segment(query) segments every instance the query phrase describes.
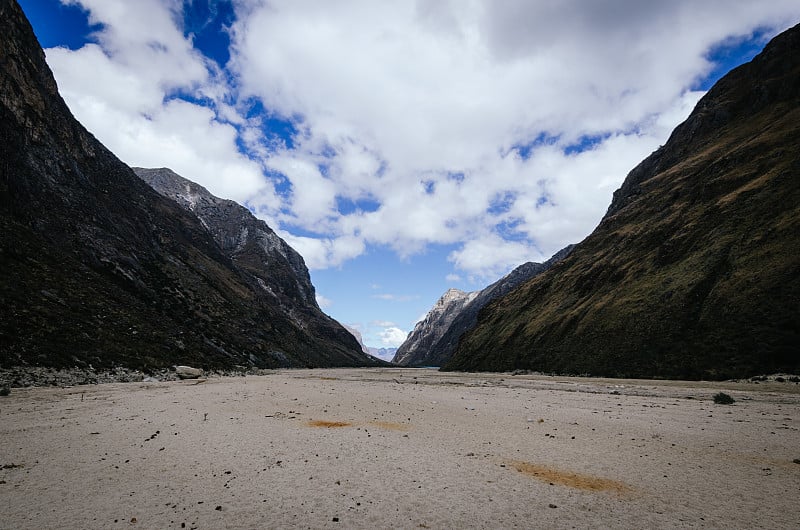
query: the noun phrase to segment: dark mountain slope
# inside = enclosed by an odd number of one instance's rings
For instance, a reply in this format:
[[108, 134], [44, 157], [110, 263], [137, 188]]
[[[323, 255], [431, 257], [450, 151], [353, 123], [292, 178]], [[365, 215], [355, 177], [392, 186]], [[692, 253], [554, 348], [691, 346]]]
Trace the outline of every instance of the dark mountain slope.
[[536, 278], [485, 308], [476, 327], [464, 337], [447, 369], [470, 370], [505, 370], [519, 368], [554, 372], [636, 377], [721, 378], [800, 369], [800, 60], [800, 30], [798, 26], [776, 37], [753, 61], [730, 72], [704, 96], [688, 119], [675, 130], [667, 143], [630, 172], [600, 225], [559, 267]]
[[466, 294], [460, 303], [447, 303], [449, 290], [423, 320], [419, 323], [398, 350], [392, 362], [406, 366], [440, 366], [449, 361], [461, 337], [475, 325], [480, 310], [491, 301], [504, 295], [523, 283], [551, 268], [570, 253], [574, 245], [570, 245], [556, 253], [553, 257], [544, 263], [528, 262], [521, 265], [499, 280], [480, 291]]
[[37, 40], [16, 1], [0, 0], [0, 264], [3, 274], [0, 284], [0, 367], [31, 364], [61, 367], [92, 365], [97, 368], [120, 365], [138, 368], [159, 367], [180, 363], [222, 368], [236, 365], [275, 366], [360, 365], [372, 362], [360, 352], [356, 341], [336, 323], [308, 325], [288, 315], [222, 250], [196, 216], [155, 192], [81, 126], [64, 104]]
[[[246, 208], [233, 201], [216, 197], [203, 187], [165, 168], [154, 169], [132, 168], [137, 175], [162, 195], [174, 201], [197, 217], [223, 252], [235, 265], [248, 281], [250, 287], [271, 302], [300, 327], [314, 336], [325, 336], [330, 335], [343, 344], [351, 342], [351, 332], [323, 313], [317, 305], [314, 288], [302, 256], [277, 235], [264, 221], [258, 219]], [[359, 351], [364, 351], [358, 343]]]

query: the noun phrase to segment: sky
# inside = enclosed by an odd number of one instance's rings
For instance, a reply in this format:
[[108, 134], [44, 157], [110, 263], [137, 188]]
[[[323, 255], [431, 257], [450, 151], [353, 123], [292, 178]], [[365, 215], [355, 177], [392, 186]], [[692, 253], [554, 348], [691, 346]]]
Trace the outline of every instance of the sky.
[[798, 0], [674, 0], [666, 3], [631, 0], [338, 0], [19, 0], [45, 50], [62, 95], [75, 116], [126, 164], [144, 167], [168, 167], [219, 196], [244, 204], [304, 256], [322, 309], [342, 323], [358, 330], [369, 347], [396, 347], [447, 289], [479, 290], [526, 261], [544, 261], [564, 246], [583, 240], [599, 222], [627, 173], [667, 139], [708, 88], [730, 69], [751, 59], [772, 36], [800, 22]]

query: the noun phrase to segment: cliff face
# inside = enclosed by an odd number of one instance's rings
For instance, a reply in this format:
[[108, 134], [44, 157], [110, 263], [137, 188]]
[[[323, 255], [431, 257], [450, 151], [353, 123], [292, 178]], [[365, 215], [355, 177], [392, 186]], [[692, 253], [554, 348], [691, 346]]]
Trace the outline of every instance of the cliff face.
[[405, 366], [440, 366], [449, 361], [461, 337], [475, 325], [480, 310], [493, 300], [506, 294], [518, 286], [550, 268], [569, 254], [574, 246], [570, 245], [557, 253], [545, 263], [528, 262], [518, 267], [504, 277], [480, 291], [465, 293], [452, 289], [441, 298], [423, 321], [419, 323], [398, 350], [392, 362]]
[[711, 378], [741, 377], [763, 372], [798, 371], [800, 363], [800, 148], [800, 25], [776, 37], [753, 61], [730, 72], [703, 97], [688, 119], [674, 131], [667, 143], [630, 172], [598, 228], [557, 267], [490, 304], [481, 314], [477, 326], [464, 337], [447, 369], [470, 370], [507, 370], [517, 368], [554, 372], [636, 377]]
[[[232, 254], [195, 214], [156, 193], [79, 124], [63, 102], [39, 44], [16, 1], [0, 0], [0, 221], [0, 266], [4, 271], [0, 287], [0, 367], [22, 365], [156, 368], [179, 363], [222, 368], [236, 366], [315, 366], [372, 364], [349, 333], [319, 312], [306, 278], [290, 279], [292, 269], [302, 270], [287, 251], [286, 264], [276, 267], [284, 292], [270, 294], [259, 285], [250, 261], [264, 258]], [[265, 230], [264, 241], [280, 246]], [[290, 300], [295, 312], [285, 311]], [[297, 315], [316, 315], [304, 320]]]
[[427, 353], [434, 344], [439, 340], [462, 309], [480, 293], [478, 292], [467, 293], [457, 289], [449, 289], [436, 303], [423, 320], [417, 323], [415, 327], [401, 346], [396, 351], [392, 362], [404, 366], [426, 366]]
[[165, 168], [157, 169], [132, 168], [137, 175], [162, 195], [174, 201], [197, 217], [223, 252], [241, 269], [251, 276], [256, 285], [274, 298], [281, 308], [290, 313], [302, 312], [308, 310], [319, 313], [309, 273], [301, 256], [276, 234], [265, 222], [258, 219], [246, 208], [233, 201], [217, 198], [201, 186]]

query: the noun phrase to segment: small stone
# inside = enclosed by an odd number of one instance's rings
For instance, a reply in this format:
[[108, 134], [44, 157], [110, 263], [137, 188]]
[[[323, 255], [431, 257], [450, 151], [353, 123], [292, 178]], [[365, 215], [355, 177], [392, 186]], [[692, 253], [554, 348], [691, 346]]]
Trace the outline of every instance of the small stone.
[[557, 508], [557, 505], [555, 504], [550, 503], [548, 506], [550, 507], [548, 508], [553, 508], [553, 509]]
[[215, 510], [218, 511], [222, 511], [222, 507], [223, 506], [219, 505], [215, 507]]
[[339, 522], [339, 518], [337, 517], [333, 517], [332, 520], [332, 522]]
[[793, 463], [798, 464], [800, 464], [800, 458], [797, 458], [793, 460]]

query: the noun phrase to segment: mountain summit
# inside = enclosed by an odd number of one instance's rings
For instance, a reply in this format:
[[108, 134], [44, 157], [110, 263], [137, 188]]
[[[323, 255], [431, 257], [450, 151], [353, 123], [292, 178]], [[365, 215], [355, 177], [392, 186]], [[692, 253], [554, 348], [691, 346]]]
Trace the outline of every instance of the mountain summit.
[[195, 211], [159, 194], [103, 146], [74, 119], [61, 97], [30, 25], [16, 1], [0, 0], [0, 265], [4, 273], [0, 286], [0, 367], [27, 365], [156, 368], [180, 363], [209, 368], [300, 366], [373, 366], [377, 361], [362, 353], [353, 336], [318, 309], [303, 260], [261, 222], [248, 218], [237, 205], [198, 194], [212, 206]]
[[597, 229], [557, 268], [543, 274], [486, 307], [445, 368], [459, 370], [508, 370], [518, 368], [551, 372], [613, 376], [717, 379], [800, 369], [800, 97], [800, 25], [774, 38], [756, 58], [725, 75], [700, 101], [687, 120], [673, 132], [668, 142], [630, 172]]

